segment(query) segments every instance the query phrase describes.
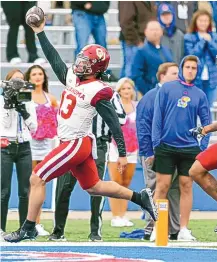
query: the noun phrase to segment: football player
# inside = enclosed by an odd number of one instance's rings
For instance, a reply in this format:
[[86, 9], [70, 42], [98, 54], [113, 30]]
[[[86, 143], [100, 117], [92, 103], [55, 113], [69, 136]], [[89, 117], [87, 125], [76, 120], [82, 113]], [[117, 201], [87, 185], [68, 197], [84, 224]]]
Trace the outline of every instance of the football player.
[[[217, 201], [217, 180], [208, 172], [215, 169], [217, 169], [217, 143], [213, 145], [212, 145], [198, 155], [197, 154], [196, 160], [192, 166], [189, 172], [190, 175], [197, 184], [208, 194], [214, 199]], [[202, 138], [211, 132], [217, 131], [217, 123], [215, 123], [202, 127], [197, 127], [191, 130], [192, 134], [197, 138]]]
[[31, 187], [29, 199], [29, 205], [27, 218], [23, 225], [20, 229], [5, 236], [5, 240], [9, 242], [18, 242], [27, 239], [34, 239], [37, 235], [35, 224], [36, 218], [45, 198], [45, 187], [46, 183], [70, 170], [79, 182], [82, 188], [92, 195], [98, 195], [129, 200], [141, 206], [141, 208], [147, 210], [155, 221], [157, 220], [157, 211], [156, 206], [153, 201], [152, 194], [150, 189], [145, 189], [138, 193], [121, 186], [115, 182], [111, 181], [103, 181], [99, 179], [96, 166], [94, 159], [96, 156], [96, 148], [94, 136], [90, 132], [93, 118], [97, 111], [110, 128], [118, 148], [119, 153], [118, 166], [121, 173], [127, 163], [125, 145], [123, 136], [118, 119], [117, 115], [110, 102], [113, 93], [112, 88], [102, 81], [109, 63], [110, 56], [107, 50], [101, 46], [94, 44], [84, 47], [77, 56], [74, 65], [68, 69], [66, 65], [61, 59], [58, 53], [48, 40], [44, 31], [45, 20], [39, 27], [32, 27], [33, 31], [37, 34], [43, 51], [58, 78], [66, 87], [62, 94], [60, 106], [57, 118], [58, 122], [58, 136], [61, 142], [59, 146], [49, 153], [41, 163], [37, 165], [32, 174], [30, 180]]

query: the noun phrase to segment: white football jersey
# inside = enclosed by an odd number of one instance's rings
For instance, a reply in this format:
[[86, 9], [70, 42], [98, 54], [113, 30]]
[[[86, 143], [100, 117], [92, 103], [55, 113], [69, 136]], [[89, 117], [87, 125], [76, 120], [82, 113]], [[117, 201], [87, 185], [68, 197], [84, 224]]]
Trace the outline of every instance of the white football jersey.
[[[112, 96], [112, 89], [106, 84], [98, 80], [89, 80], [81, 82], [77, 81], [77, 77], [73, 74], [71, 70], [69, 69], [66, 82], [66, 87], [62, 94], [61, 99], [60, 108], [57, 116], [58, 126], [58, 131], [57, 129], [59, 139], [63, 141], [68, 141], [87, 136], [90, 130], [92, 123], [93, 118], [96, 114], [95, 103], [101, 99], [110, 100]], [[70, 75], [70, 80], [68, 76], [68, 75]]]

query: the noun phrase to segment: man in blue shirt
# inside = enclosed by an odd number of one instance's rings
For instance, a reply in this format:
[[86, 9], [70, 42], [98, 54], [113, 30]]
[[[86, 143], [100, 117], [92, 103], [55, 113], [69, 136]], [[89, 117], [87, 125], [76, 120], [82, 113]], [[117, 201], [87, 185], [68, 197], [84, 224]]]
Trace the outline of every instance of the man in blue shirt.
[[[155, 88], [146, 93], [140, 101], [137, 107], [137, 115], [136, 119], [137, 129], [137, 135], [139, 146], [139, 154], [141, 158], [141, 161], [143, 168], [146, 185], [153, 191], [155, 190], [156, 182], [156, 173], [152, 169], [154, 159], [154, 155], [151, 136], [152, 132], [152, 124], [154, 112], [154, 102], [158, 91], [163, 84], [163, 83], [176, 80], [178, 77], [178, 65], [175, 63], [164, 63], [159, 66], [157, 74], [157, 78], [159, 82]], [[179, 219], [180, 215], [179, 208], [180, 195], [178, 179], [177, 172], [175, 177], [174, 175], [172, 186], [169, 191], [168, 195], [170, 211], [169, 210], [170, 227], [169, 231], [170, 235], [170, 239], [176, 239], [179, 231], [180, 226]], [[154, 241], [155, 237], [155, 232], [152, 233], [154, 225], [154, 221], [147, 215], [146, 217], [147, 224], [145, 228], [145, 239], [148, 240]]]
[[171, 51], [168, 47], [161, 45], [161, 39], [163, 35], [163, 31], [159, 22], [155, 21], [150, 21], [146, 26], [145, 30], [145, 34], [146, 40], [143, 46], [138, 49], [135, 55], [133, 64], [132, 65], [132, 78], [134, 81], [139, 92], [141, 92], [143, 95], [156, 86], [157, 80], [156, 75], [159, 65], [166, 62], [172, 62], [173, 60]]
[[189, 130], [197, 126], [197, 117], [199, 116], [202, 126], [208, 125], [211, 121], [209, 106], [205, 93], [194, 85], [194, 81], [201, 71], [199, 58], [193, 55], [184, 57], [180, 65], [179, 72], [179, 80], [166, 83], [161, 87], [156, 97], [154, 115], [152, 129], [152, 139], [155, 156], [153, 168], [156, 173], [157, 184], [154, 199], [166, 199], [167, 195], [175, 169], [177, 169], [179, 177], [179, 183], [181, 195], [180, 202], [180, 213], [182, 214], [180, 220], [180, 231], [178, 236], [178, 240], [186, 240], [191, 241], [195, 240], [191, 233], [187, 228], [192, 207], [192, 178], [189, 177], [189, 170], [194, 162], [197, 154], [208, 146], [209, 137], [202, 138], [201, 145], [191, 134]]

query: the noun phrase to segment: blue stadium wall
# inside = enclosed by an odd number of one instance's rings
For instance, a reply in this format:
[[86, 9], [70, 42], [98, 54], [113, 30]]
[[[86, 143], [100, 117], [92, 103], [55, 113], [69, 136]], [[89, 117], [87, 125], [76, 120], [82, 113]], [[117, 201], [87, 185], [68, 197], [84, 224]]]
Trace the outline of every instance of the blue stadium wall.
[[[217, 211], [217, 205], [215, 201], [201, 190], [201, 188], [194, 183], [193, 190], [194, 193], [193, 210], [208, 211]], [[84, 211], [90, 209], [90, 199], [88, 194], [80, 188], [79, 184], [77, 184], [74, 191], [71, 196], [70, 205], [70, 210], [80, 210]], [[141, 166], [138, 163], [130, 188], [137, 191], [145, 187]], [[9, 208], [13, 208], [13, 209], [18, 207], [18, 188], [17, 184], [16, 171], [14, 167], [12, 183], [11, 197], [10, 199]], [[51, 209], [52, 201], [52, 192], [53, 182], [47, 183], [46, 199], [44, 203], [43, 208], [47, 209]], [[129, 202], [128, 210], [134, 211], [140, 209], [134, 204]], [[106, 200], [105, 206], [104, 210], [110, 210], [108, 200]], [[213, 173], [217, 179], [217, 169]], [[106, 180], [109, 180], [108, 171], [106, 174]]]

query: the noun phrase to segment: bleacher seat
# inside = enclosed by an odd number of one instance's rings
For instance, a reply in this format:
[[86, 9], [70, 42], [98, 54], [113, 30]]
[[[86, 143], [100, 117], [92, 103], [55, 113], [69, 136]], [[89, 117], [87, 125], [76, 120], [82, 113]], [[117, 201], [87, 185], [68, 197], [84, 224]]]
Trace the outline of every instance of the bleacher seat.
[[[54, 15], [53, 26], [46, 26], [45, 29], [47, 35], [49, 39], [52, 43], [57, 49], [64, 61], [71, 64], [74, 60], [74, 53], [76, 46], [74, 27], [72, 26], [63, 26], [64, 19], [64, 15], [71, 13], [71, 9], [50, 9], [48, 12]], [[117, 2], [112, 2], [109, 10], [105, 17], [107, 22], [107, 35], [108, 49], [111, 55], [111, 63], [109, 68], [117, 78], [119, 77], [122, 60], [122, 54], [120, 45], [118, 40], [119, 36], [120, 28], [118, 24], [118, 17]], [[0, 16], [1, 24], [0, 28], [1, 32], [1, 63], [2, 61], [1, 70], [1, 74], [3, 78], [6, 75], [7, 71], [14, 67], [7, 63], [6, 56], [6, 45], [8, 29], [9, 28], [6, 22], [4, 13], [0, 8]], [[27, 62], [27, 54], [25, 46], [25, 39], [23, 26], [20, 26], [18, 38], [18, 51], [20, 55], [23, 62]], [[44, 66], [46, 67], [51, 81], [57, 81], [56, 77], [52, 71], [49, 66]], [[41, 57], [45, 57], [44, 56], [39, 43], [36, 38], [36, 42], [38, 49], [38, 53]], [[18, 65], [24, 72], [29, 65], [27, 64]], [[94, 42], [91, 36], [88, 43], [92, 43]]]
[[[52, 43], [56, 45], [67, 44], [74, 45], [76, 44], [75, 37], [75, 28], [72, 26], [45, 26], [45, 30], [48, 37], [52, 42]], [[117, 42], [119, 36], [120, 28], [116, 26], [108, 26], [107, 29], [107, 39], [108, 43]], [[8, 25], [2, 25], [0, 26], [1, 34], [1, 42], [2, 44], [6, 44], [7, 39], [7, 35], [9, 27]], [[20, 26], [20, 29], [18, 39], [18, 44], [23, 43], [24, 39], [25, 39], [23, 26]], [[92, 40], [90, 37], [90, 41]]]
[[[75, 45], [66, 45], [60, 44], [62, 45], [55, 45], [56, 50], [57, 50], [64, 62], [68, 63], [72, 63], [74, 60], [74, 54], [76, 47]], [[121, 53], [120, 46], [116, 45], [111, 45], [109, 46], [109, 50], [111, 57], [110, 64], [116, 64], [119, 68], [122, 60], [122, 56]], [[19, 44], [18, 46], [18, 50], [20, 55], [22, 58], [22, 60], [26, 62], [28, 58], [28, 54], [26, 48], [24, 44]], [[1, 60], [2, 62], [6, 62], [7, 61], [6, 56], [6, 44], [0, 44], [1, 54]], [[40, 45], [37, 45], [38, 51], [38, 53], [40, 57], [44, 57], [44, 55]], [[48, 38], [51, 39], [52, 45], [53, 43], [52, 38]]]

